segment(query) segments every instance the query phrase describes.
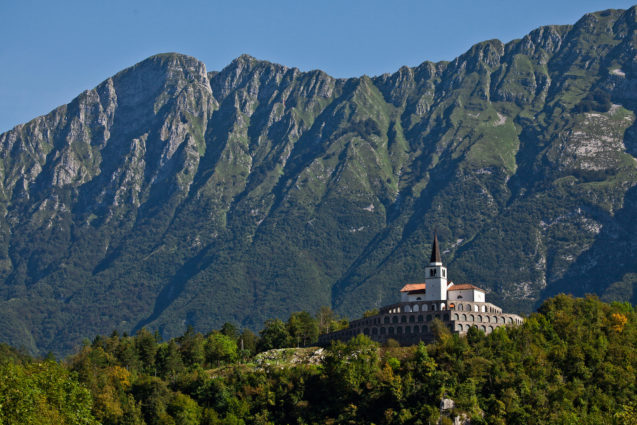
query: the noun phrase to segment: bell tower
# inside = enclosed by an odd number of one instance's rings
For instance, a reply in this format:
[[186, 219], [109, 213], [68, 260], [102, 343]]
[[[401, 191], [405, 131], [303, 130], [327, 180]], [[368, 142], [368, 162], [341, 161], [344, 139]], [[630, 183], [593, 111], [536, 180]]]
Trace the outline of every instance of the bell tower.
[[443, 265], [441, 258], [437, 236], [435, 233], [434, 238], [431, 256], [429, 265], [426, 269], [426, 274], [425, 281], [426, 285], [425, 300], [447, 300], [447, 269]]

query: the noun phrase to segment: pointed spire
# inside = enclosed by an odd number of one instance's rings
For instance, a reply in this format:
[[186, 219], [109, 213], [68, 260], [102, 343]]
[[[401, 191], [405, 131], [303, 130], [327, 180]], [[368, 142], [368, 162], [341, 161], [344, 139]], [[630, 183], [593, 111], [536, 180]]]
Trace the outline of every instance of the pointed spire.
[[433, 263], [442, 263], [441, 257], [438, 244], [437, 235], [435, 232], [430, 262]]

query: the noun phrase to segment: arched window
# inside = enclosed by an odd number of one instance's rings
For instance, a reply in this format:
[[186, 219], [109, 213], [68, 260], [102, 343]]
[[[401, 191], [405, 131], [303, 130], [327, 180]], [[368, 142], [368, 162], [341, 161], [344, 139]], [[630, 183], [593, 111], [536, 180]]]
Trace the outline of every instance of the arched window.
[[413, 306], [413, 312], [419, 312], [419, 304], [418, 306], [417, 304]]
[[384, 321], [385, 324], [389, 324], [390, 322], [390, 318], [387, 316], [385, 316], [383, 321]]
[[377, 335], [378, 333], [378, 328], [372, 328], [372, 335]]
[[472, 309], [471, 310], [471, 305], [469, 304], [465, 304], [465, 310], [467, 311], [471, 311]]
[[412, 314], [409, 318], [409, 323], [415, 323], [415, 316], [413, 315]]
[[423, 315], [419, 315], [418, 318], [418, 322], [423, 322], [424, 320], [424, 319]]
[[441, 303], [440, 310], [445, 310], [446, 308], [446, 307], [445, 303]]
[[407, 312], [411, 312], [411, 307], [408, 305], [404, 307], [404, 311]]
[[486, 327], [483, 325], [481, 325], [480, 328], [480, 330], [486, 333]]
[[475, 312], [479, 312], [479, 307], [478, 305], [474, 305], [474, 308]]
[[478, 317], [478, 322], [482, 322], [483, 320], [481, 315], [476, 316]]
[[393, 327], [389, 327], [388, 331], [389, 335], [394, 335], [394, 329]]
[[402, 317], [401, 315], [401, 323], [407, 323], [407, 317], [403, 315]]
[[462, 326], [461, 324], [457, 324], [456, 326], [456, 330], [458, 331], [462, 331]]
[[432, 321], [432, 315], [430, 314], [428, 316], [427, 314], [427, 319], [428, 323], [430, 321]]
[[453, 319], [457, 321], [459, 320], [459, 316], [456, 312], [453, 317], [455, 318]]
[[398, 326], [397, 329], [397, 334], [402, 334], [402, 327]]
[[489, 316], [485, 316], [486, 322], [489, 323], [490, 323], [490, 317]]
[[427, 304], [423, 304], [422, 307], [422, 311], [428, 311], [428, 307]]
[[469, 317], [469, 321], [474, 322], [475, 320], [475, 318], [473, 314], [472, 313]]
[[393, 316], [392, 319], [392, 323], [398, 323], [398, 316]]
[[436, 304], [432, 304], [431, 307], [431, 309], [432, 311], [436, 311]]
[[464, 309], [463, 305], [462, 304], [458, 304], [460, 305], [458, 306], [460, 311], [463, 311]]
[[419, 331], [419, 328], [416, 324], [413, 328], [413, 332], [416, 333], [420, 332]]
[[380, 333], [381, 335], [385, 335], [386, 333], [386, 328], [382, 327], [380, 329]]

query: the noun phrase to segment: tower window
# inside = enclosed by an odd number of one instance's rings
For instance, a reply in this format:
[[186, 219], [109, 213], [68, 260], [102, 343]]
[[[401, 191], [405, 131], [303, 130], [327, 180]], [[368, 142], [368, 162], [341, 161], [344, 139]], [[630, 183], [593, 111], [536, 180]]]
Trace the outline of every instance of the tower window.
[[436, 269], [430, 269], [430, 276], [436, 276]]
[[446, 277], [446, 272], [443, 268], [442, 273], [442, 277]]

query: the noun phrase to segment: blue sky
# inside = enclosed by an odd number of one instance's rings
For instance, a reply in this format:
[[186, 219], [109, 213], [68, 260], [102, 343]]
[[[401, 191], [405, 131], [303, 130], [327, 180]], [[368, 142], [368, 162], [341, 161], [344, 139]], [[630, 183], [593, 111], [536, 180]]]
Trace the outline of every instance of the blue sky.
[[111, 75], [156, 53], [175, 51], [193, 56], [204, 62], [209, 70], [220, 70], [241, 53], [306, 70], [319, 68], [336, 77], [376, 75], [397, 70], [402, 65], [414, 66], [426, 60], [436, 61], [453, 59], [476, 42], [496, 38], [506, 42], [524, 35], [538, 26], [549, 24], [572, 24], [585, 13], [610, 8], [629, 8], [633, 2], [617, 0], [535, 0], [531, 1], [491, 0], [340, 0], [194, 1], [107, 0], [55, 1], [3, 0], [0, 5], [0, 133], [68, 102], [84, 90], [92, 88]]

